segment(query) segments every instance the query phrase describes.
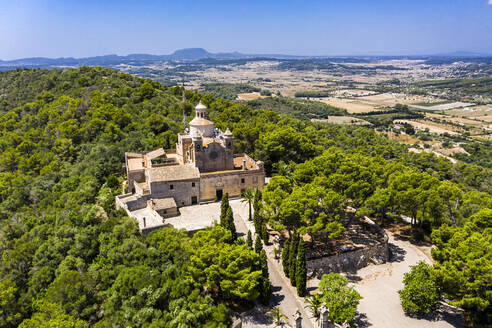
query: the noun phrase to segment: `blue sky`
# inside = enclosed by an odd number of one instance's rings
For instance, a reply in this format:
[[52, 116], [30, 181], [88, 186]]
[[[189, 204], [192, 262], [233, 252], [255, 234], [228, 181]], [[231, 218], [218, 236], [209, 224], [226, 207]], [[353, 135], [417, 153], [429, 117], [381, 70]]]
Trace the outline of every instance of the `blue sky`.
[[0, 60], [28, 57], [82, 57], [109, 54], [123, 55], [133, 53], [168, 54], [177, 49], [189, 47], [202, 47], [212, 52], [276, 53], [310, 55], [378, 54], [423, 54], [459, 51], [472, 51], [492, 54], [492, 0], [369, 0], [279, 1], [275, 0], [209, 1], [82, 0], [78, 1], [66, 0], [0, 0]]

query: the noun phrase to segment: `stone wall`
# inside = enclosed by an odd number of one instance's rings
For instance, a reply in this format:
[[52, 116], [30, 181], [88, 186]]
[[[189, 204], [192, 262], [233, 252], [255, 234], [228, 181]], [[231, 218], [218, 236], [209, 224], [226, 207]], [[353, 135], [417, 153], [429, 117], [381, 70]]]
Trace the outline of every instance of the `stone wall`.
[[383, 241], [378, 244], [370, 246], [325, 257], [307, 260], [307, 269], [309, 277], [317, 276], [320, 277], [324, 274], [332, 272], [354, 272], [372, 263], [377, 264], [386, 263], [389, 259], [388, 235], [376, 224], [371, 220], [366, 217], [365, 221], [373, 225], [376, 230], [383, 235]]
[[116, 200], [116, 210], [123, 209], [130, 211], [133, 211], [144, 208], [147, 206], [147, 202], [149, 198], [149, 196], [148, 195], [139, 197], [141, 196], [130, 194], [126, 194], [124, 195], [116, 196], [115, 200]]
[[151, 189], [152, 198], [164, 198], [173, 197], [178, 207], [192, 205], [192, 198], [193, 196], [197, 197], [197, 203], [200, 198], [200, 179], [194, 179], [192, 180], [185, 180], [169, 182], [153, 182], [150, 187]]
[[229, 170], [234, 170], [234, 162], [233, 151], [232, 149], [228, 149], [222, 145], [222, 143], [218, 141], [210, 142], [206, 147], [202, 147], [200, 151], [195, 150], [195, 156], [196, 166], [199, 168], [200, 172], [211, 172]]
[[360, 249], [317, 259], [307, 260], [307, 266], [308, 276], [318, 276], [320, 277], [324, 274], [332, 272], [354, 272], [372, 263], [378, 264], [387, 262], [389, 258], [389, 251], [387, 242], [370, 247]]
[[230, 197], [239, 197], [243, 191], [248, 189], [257, 190], [255, 189], [262, 190], [264, 186], [265, 176], [263, 171], [257, 170], [259, 171], [237, 171], [227, 172], [220, 174], [214, 173], [210, 174], [202, 173], [200, 180], [200, 202], [205, 202], [214, 200], [216, 197], [216, 190], [221, 189], [224, 194], [228, 193]]
[[135, 186], [134, 185], [135, 182], [141, 182], [145, 181], [145, 171], [142, 169], [140, 170], [131, 171], [127, 172], [128, 186], [128, 190], [130, 193]]

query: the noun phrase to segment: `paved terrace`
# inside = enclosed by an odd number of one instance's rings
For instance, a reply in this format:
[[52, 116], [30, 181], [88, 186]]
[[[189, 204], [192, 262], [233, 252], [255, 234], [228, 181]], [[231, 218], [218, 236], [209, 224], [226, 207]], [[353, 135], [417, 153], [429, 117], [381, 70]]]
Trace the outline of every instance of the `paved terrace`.
[[[153, 210], [148, 207], [146, 207], [138, 210], [132, 211], [132, 216], [137, 220], [139, 228], [143, 231], [148, 232], [155, 229], [165, 226], [160, 215], [159, 215]], [[143, 218], [145, 218], [146, 223], [144, 227]]]
[[179, 208], [180, 215], [178, 216], [164, 219], [164, 223], [172, 225], [175, 229], [185, 229], [189, 231], [197, 231], [203, 229], [212, 225], [214, 220], [215, 221], [219, 222], [220, 214], [220, 202], [215, 202], [213, 203], [203, 204], [199, 205], [187, 206]]

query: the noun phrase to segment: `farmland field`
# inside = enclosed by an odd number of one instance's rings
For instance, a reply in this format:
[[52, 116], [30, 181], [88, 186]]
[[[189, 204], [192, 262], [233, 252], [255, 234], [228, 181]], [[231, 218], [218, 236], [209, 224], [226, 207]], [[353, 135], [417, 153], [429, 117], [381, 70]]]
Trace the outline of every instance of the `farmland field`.
[[326, 119], [312, 119], [311, 121], [315, 122], [326, 123], [338, 124], [359, 125], [371, 125], [371, 123], [362, 119], [349, 116], [330, 116]]
[[421, 130], [429, 129], [429, 132], [433, 133], [442, 134], [447, 133], [451, 135], [458, 135], [458, 133], [453, 130], [458, 130], [452, 126], [426, 121], [402, 120], [395, 120], [395, 123], [406, 123], [411, 125], [415, 128]]
[[347, 112], [351, 114], [356, 113], [364, 113], [378, 111], [382, 110], [377, 107], [378, 106], [362, 103], [357, 100], [350, 99], [334, 98], [317, 98], [317, 100], [322, 102], [333, 106], [342, 108], [347, 110]]
[[249, 93], [241, 93], [237, 94], [238, 101], [239, 100], [243, 100], [247, 101], [255, 99], [262, 97], [260, 94], [260, 92], [251, 92]]

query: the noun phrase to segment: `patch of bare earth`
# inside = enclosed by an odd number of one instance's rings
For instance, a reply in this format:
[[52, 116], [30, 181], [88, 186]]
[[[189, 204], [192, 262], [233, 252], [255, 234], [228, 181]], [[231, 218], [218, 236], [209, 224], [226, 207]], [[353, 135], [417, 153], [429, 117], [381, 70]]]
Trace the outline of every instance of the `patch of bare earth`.
[[414, 120], [396, 120], [393, 122], [398, 123], [407, 123], [411, 125], [415, 128], [421, 130], [429, 129], [429, 132], [434, 133], [442, 134], [447, 133], [451, 135], [454, 135], [459, 134], [454, 130], [460, 130], [457, 128], [449, 125], [432, 122], [428, 121]]
[[262, 97], [259, 92], [252, 92], [250, 93], [243, 93], [237, 94], [238, 101], [239, 100], [243, 100], [247, 101], [255, 99], [260, 98]]
[[371, 125], [371, 123], [362, 119], [348, 116], [328, 116], [328, 118], [326, 119], [312, 119], [311, 121], [315, 122], [326, 123], [338, 124], [357, 125]]

